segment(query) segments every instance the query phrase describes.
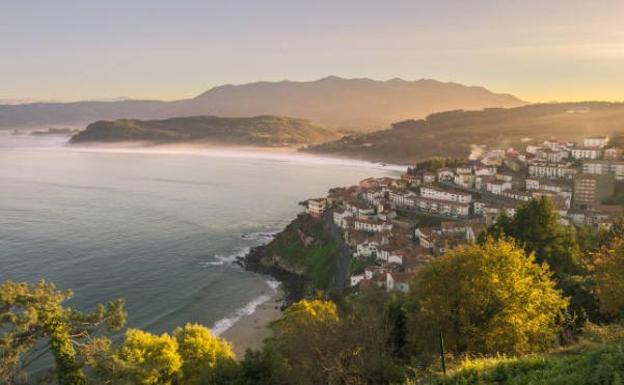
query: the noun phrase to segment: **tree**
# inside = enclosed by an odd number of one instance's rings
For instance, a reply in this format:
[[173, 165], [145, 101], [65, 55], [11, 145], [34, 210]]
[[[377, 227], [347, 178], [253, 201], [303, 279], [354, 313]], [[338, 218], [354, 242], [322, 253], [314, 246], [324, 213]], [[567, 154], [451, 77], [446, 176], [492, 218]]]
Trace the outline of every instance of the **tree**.
[[603, 246], [594, 256], [593, 264], [595, 284], [595, 292], [599, 300], [600, 311], [608, 316], [616, 318], [621, 318], [624, 314], [624, 238], [616, 237], [611, 242], [609, 246]]
[[494, 354], [498, 353], [517, 354], [543, 350], [552, 345], [560, 328], [557, 322], [567, 305], [567, 301], [556, 288], [548, 266], [536, 264], [533, 254], [527, 255], [514, 241], [502, 239], [494, 240], [489, 238], [481, 245], [475, 244], [463, 246], [450, 251], [427, 266], [416, 276], [410, 296], [414, 304], [414, 310], [411, 315], [410, 330], [411, 340], [415, 347], [432, 353], [436, 351], [437, 335], [442, 331], [449, 350], [458, 353]]
[[482, 242], [489, 237], [498, 238], [502, 236], [514, 237], [527, 253], [534, 253], [538, 263], [546, 262], [559, 278], [567, 274], [574, 274], [579, 273], [581, 252], [576, 240], [576, 235], [573, 227], [563, 225], [559, 223], [559, 216], [556, 211], [552, 200], [546, 197], [539, 199], [534, 199], [520, 206], [513, 218], [503, 216], [483, 234], [479, 237]]
[[86, 378], [75, 346], [83, 346], [93, 333], [101, 327], [106, 327], [110, 330], [119, 330], [125, 322], [126, 316], [123, 300], [111, 301], [108, 306], [98, 305], [94, 313], [85, 313], [63, 306], [64, 302], [73, 296], [71, 291], [60, 292], [52, 283], [41, 281], [34, 284], [7, 281], [0, 288], [0, 329], [3, 333], [0, 339], [0, 381], [8, 384], [13, 382], [21, 372], [46, 353], [51, 352], [54, 357], [57, 381], [62, 385], [77, 385], [86, 384]]
[[[401, 383], [404, 379], [403, 370], [395, 363], [391, 353], [391, 339], [390, 332], [394, 318], [389, 317], [385, 308], [387, 294], [383, 291], [374, 291], [360, 294], [356, 299], [347, 299], [340, 315], [335, 304], [329, 301], [317, 300], [304, 300], [291, 306], [280, 320], [273, 324], [274, 336], [269, 340], [265, 350], [271, 354], [247, 356], [254, 359], [252, 369], [246, 372], [264, 380], [270, 379], [272, 384], [292, 383], [309, 385], [326, 384], [355, 385]], [[265, 370], [269, 367], [277, 370], [271, 375]]]
[[101, 380], [99, 383], [127, 385], [158, 385], [181, 384], [188, 385], [229, 384], [238, 374], [238, 367], [235, 360], [235, 356], [229, 343], [213, 335], [208, 328], [198, 324], [188, 324], [174, 329], [173, 336], [166, 333], [157, 335], [136, 329], [129, 329], [121, 346], [114, 348], [110, 340], [105, 338], [99, 339], [92, 350], [84, 352], [88, 363], [92, 367], [95, 380]]
[[279, 320], [275, 321], [270, 325], [274, 335], [268, 342], [269, 348], [274, 349], [281, 357], [285, 365], [285, 374], [292, 383], [302, 384], [318, 384], [329, 383], [328, 378], [336, 374], [333, 365], [325, 364], [335, 353], [336, 334], [340, 321], [336, 305], [332, 301], [316, 300], [302, 300], [290, 306]]
[[187, 385], [195, 385], [213, 383], [219, 382], [221, 378], [226, 378], [235, 366], [235, 355], [230, 344], [224, 340], [213, 335], [208, 328], [198, 324], [188, 324], [174, 330], [173, 335], [178, 344], [178, 351], [183, 362], [182, 369], [182, 377], [181, 382]]

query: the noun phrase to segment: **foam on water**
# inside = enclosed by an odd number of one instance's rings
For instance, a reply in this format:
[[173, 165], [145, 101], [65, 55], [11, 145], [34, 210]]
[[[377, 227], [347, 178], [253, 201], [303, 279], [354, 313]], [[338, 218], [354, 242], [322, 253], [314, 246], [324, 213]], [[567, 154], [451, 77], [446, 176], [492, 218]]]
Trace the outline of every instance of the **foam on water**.
[[[272, 295], [268, 295], [264, 294], [257, 297], [252, 300], [243, 307], [239, 309], [232, 315], [216, 322], [211, 329], [215, 335], [219, 336], [229, 329], [241, 319], [245, 316], [251, 315], [256, 311], [257, 307], [268, 301], [272, 298]], [[266, 281], [267, 286], [272, 290], [273, 294], [277, 293], [277, 289], [280, 285], [280, 282], [271, 279]]]

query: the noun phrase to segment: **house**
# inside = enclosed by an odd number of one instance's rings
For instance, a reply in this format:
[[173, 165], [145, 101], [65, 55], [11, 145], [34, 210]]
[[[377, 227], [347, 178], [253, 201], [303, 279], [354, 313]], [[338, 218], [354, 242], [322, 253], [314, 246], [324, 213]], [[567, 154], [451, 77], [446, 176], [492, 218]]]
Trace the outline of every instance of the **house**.
[[422, 197], [444, 201], [466, 203], [470, 203], [472, 200], [472, 195], [468, 193], [461, 192], [452, 190], [442, 189], [434, 187], [426, 187], [422, 186], [420, 190], [420, 196]]
[[333, 220], [335, 224], [339, 227], [344, 229], [347, 228], [347, 223], [346, 219], [352, 217], [353, 213], [350, 211], [345, 210], [338, 208], [340, 209], [335, 209], [333, 213]]
[[597, 147], [574, 147], [571, 151], [571, 157], [574, 159], [598, 159], [602, 156], [602, 152], [601, 148]]
[[375, 209], [367, 205], [357, 201], [345, 202], [345, 209], [350, 212], [351, 212], [354, 217], [359, 218], [372, 218], [375, 214]]
[[512, 186], [511, 182], [503, 180], [491, 180], [486, 183], [486, 190], [491, 193], [501, 195], [505, 190], [509, 190], [513, 187]]
[[435, 214], [446, 215], [454, 217], [465, 217], [469, 215], [470, 211], [470, 204], [450, 201], [445, 201], [419, 196], [414, 197], [415, 206], [418, 210]]
[[422, 183], [422, 176], [419, 176], [407, 173], [405, 173], [401, 175], [401, 179], [406, 181], [410, 186], [415, 187], [420, 186]]
[[455, 174], [452, 169], [448, 168], [441, 168], [437, 170], [437, 180], [440, 182], [452, 182], [455, 176]]
[[411, 191], [407, 192], [391, 189], [390, 189], [388, 193], [388, 198], [393, 207], [415, 207], [415, 202], [413, 198], [417, 195]]
[[593, 137], [583, 138], [583, 146], [586, 147], [592, 147], [601, 148], [605, 147], [608, 143], [609, 139], [607, 136], [597, 136]]
[[475, 167], [474, 172], [475, 176], [492, 176], [496, 175], [497, 171], [497, 167], [491, 166], [479, 165]]
[[461, 173], [457, 173], [454, 178], [454, 180], [453, 180], [455, 184], [464, 188], [473, 188], [475, 183], [475, 175], [471, 172], [463, 172]]
[[386, 275], [386, 288], [388, 292], [393, 291], [397, 291], [403, 293], [408, 293], [410, 289], [410, 282], [416, 274], [409, 272], [388, 272]]
[[612, 160], [591, 160], [583, 163], [583, 173], [590, 174], [613, 174], [616, 181], [620, 181], [624, 180], [624, 161]]
[[326, 209], [327, 205], [327, 200], [324, 198], [318, 198], [316, 199], [309, 199], [306, 204], [306, 212], [313, 217], [318, 218], [322, 216]]
[[534, 161], [529, 164], [529, 175], [533, 177], [553, 179], [558, 178], [565, 178], [572, 179], [577, 172], [577, 169], [573, 167], [570, 163], [564, 162], [555, 163], [553, 162]]
[[363, 274], [359, 274], [357, 275], [352, 275], [350, 278], [350, 286], [352, 286], [353, 287], [358, 285], [361, 281], [365, 279], [365, 275]]
[[545, 147], [539, 149], [535, 152], [535, 156], [538, 158], [548, 162], [560, 162], [566, 160], [569, 156], [569, 152], [563, 149], [554, 149]]
[[603, 153], [604, 159], [609, 160], [616, 160], [621, 159], [623, 154], [623, 150], [620, 148], [608, 148], [603, 151]]
[[436, 174], [432, 172], [423, 172], [422, 174], [422, 178], [423, 184], [431, 184], [435, 182], [436, 180]]
[[353, 226], [356, 231], [371, 232], [375, 232], [379, 233], [392, 230], [393, 226], [391, 223], [385, 222], [378, 219], [372, 219], [358, 218], [353, 221]]
[[353, 254], [354, 258], [366, 258], [378, 255], [378, 249], [380, 245], [378, 241], [372, 240], [368, 240], [363, 242], [356, 245], [356, 249]]
[[507, 198], [512, 199], [523, 201], [529, 201], [531, 198], [531, 194], [530, 192], [514, 190], [505, 190], [501, 195]]

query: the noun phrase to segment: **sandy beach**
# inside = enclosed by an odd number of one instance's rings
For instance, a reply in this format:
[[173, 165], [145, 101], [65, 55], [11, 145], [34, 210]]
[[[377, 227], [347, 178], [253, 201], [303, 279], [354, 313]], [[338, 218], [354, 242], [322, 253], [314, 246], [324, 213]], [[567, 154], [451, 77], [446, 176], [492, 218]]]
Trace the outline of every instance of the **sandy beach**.
[[235, 352], [238, 359], [244, 358], [246, 349], [252, 349], [256, 350], [261, 348], [263, 342], [266, 338], [270, 337], [271, 333], [268, 327], [269, 323], [279, 318], [282, 313], [281, 308], [284, 302], [284, 294], [282, 290], [278, 289], [277, 293], [272, 296], [270, 300], [259, 305], [254, 313], [243, 317], [230, 328], [223, 333], [222, 337], [229, 341], [233, 346]]

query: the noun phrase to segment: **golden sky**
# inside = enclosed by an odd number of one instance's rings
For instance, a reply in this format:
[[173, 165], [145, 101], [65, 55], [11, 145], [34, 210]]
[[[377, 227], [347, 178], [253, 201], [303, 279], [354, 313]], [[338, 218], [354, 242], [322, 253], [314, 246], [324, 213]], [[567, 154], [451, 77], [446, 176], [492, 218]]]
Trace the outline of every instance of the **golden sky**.
[[377, 1], [367, 0], [303, 1], [269, 0], [259, 1], [141, 0], [121, 1], [70, 0], [42, 1], [3, 1], [0, 14], [1, 80], [0, 99], [78, 100], [123, 97], [171, 100], [192, 97], [213, 86], [262, 80], [312, 80], [330, 75], [384, 79], [399, 77], [409, 80], [427, 78], [483, 86], [497, 92], [510, 93], [528, 101], [624, 100], [624, 0], [585, 0], [499, 0]]

